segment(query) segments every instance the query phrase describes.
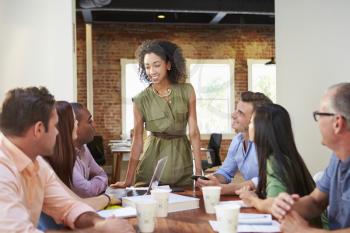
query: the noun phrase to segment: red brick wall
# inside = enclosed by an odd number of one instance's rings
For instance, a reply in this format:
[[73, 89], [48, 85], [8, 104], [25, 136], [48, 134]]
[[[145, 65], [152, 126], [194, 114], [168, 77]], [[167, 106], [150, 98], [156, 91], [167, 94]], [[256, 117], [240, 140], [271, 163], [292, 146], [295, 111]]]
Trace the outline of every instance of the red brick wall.
[[[268, 26], [207, 26], [149, 25], [105, 24], [94, 24], [92, 28], [93, 36], [94, 112], [94, 118], [97, 128], [97, 132], [104, 137], [105, 144], [111, 139], [118, 139], [121, 133], [121, 75], [120, 58], [127, 58], [133, 59], [135, 50], [140, 43], [146, 39], [163, 39], [170, 40], [181, 46], [185, 57], [195, 59], [226, 59], [231, 58], [235, 59], [235, 93], [236, 99], [242, 91], [246, 91], [248, 87], [247, 78], [247, 58], [262, 59], [268, 59], [274, 55], [274, 27]], [[78, 101], [86, 105], [86, 102], [85, 27], [81, 20], [78, 20], [77, 31], [78, 67]], [[224, 158], [231, 140], [223, 140], [221, 148], [221, 157]], [[202, 141], [202, 146], [206, 147], [209, 141]]]
[[82, 21], [82, 20], [77, 19], [77, 29], [76, 27], [77, 35], [77, 89], [78, 87], [77, 96], [77, 101], [82, 104], [86, 106], [87, 104], [87, 89], [86, 84], [87, 86], [86, 77], [86, 44], [85, 25]]

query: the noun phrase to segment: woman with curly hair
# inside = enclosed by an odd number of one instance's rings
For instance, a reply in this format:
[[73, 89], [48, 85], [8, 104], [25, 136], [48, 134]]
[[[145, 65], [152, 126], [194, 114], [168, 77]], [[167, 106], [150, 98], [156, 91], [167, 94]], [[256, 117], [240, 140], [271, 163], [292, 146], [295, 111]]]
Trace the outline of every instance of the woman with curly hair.
[[[191, 144], [195, 160], [196, 174], [201, 175], [200, 146], [200, 133], [197, 125], [196, 106], [196, 99], [195, 92], [191, 84], [185, 83], [186, 77], [186, 71], [185, 60], [179, 47], [170, 41], [152, 40], [150, 41], [144, 41], [136, 51], [136, 56], [138, 57], [140, 78], [150, 84], [143, 91], [133, 98], [134, 126], [133, 142], [131, 148], [131, 154], [125, 181], [115, 183], [112, 187], [124, 187], [132, 185], [135, 177], [135, 186], [145, 186], [149, 184], [151, 178], [158, 160], [164, 157], [168, 157], [160, 181], [163, 184], [168, 184], [174, 186], [184, 186], [192, 184], [190, 178], [193, 173], [192, 153]], [[143, 142], [143, 133], [144, 129], [152, 133]], [[186, 135], [186, 127], [188, 123], [189, 129], [190, 142]], [[142, 153], [140, 161], [139, 158]]]

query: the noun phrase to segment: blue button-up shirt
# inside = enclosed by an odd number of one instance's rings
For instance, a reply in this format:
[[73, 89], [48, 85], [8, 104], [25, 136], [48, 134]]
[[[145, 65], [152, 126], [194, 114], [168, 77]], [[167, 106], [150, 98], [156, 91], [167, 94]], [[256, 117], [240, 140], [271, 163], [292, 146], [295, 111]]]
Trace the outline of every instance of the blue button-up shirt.
[[222, 166], [218, 170], [215, 174], [219, 174], [223, 176], [228, 184], [235, 175], [238, 170], [239, 170], [245, 180], [251, 180], [257, 188], [258, 180], [258, 163], [256, 151], [254, 143], [250, 141], [248, 142], [248, 146], [246, 150], [244, 148], [244, 137], [242, 133], [238, 133], [233, 139], [231, 143], [225, 160]]
[[321, 191], [328, 194], [329, 202], [328, 219], [329, 217], [329, 228], [332, 230], [350, 227], [350, 157], [345, 161], [341, 161], [336, 155], [332, 155], [330, 162], [323, 175], [321, 179], [317, 183], [317, 188]]

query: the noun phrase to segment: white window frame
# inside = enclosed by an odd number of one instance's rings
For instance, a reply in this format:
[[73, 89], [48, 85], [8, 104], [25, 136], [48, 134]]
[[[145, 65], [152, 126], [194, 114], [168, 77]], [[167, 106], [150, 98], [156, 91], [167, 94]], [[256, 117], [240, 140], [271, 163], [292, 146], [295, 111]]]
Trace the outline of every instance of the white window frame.
[[[223, 135], [223, 139], [231, 139], [233, 138], [235, 134], [232, 128], [231, 127], [232, 120], [231, 118], [231, 114], [234, 109], [235, 97], [235, 86], [234, 82], [235, 78], [235, 71], [234, 73], [235, 65], [235, 60], [233, 59], [186, 59], [186, 65], [188, 77], [187, 82], [190, 83], [190, 65], [193, 64], [228, 64], [230, 67], [230, 74], [231, 72], [230, 79], [230, 96], [229, 115], [230, 129], [230, 133], [224, 133]], [[206, 140], [210, 139], [210, 134], [202, 134], [201, 132], [201, 139]]]
[[132, 63], [136, 63], [137, 65], [138, 61], [135, 59], [128, 59], [122, 58], [120, 59], [121, 69], [121, 96], [122, 118], [122, 131], [121, 129], [122, 135], [126, 135], [124, 136], [129, 137], [130, 132], [126, 132], [126, 97], [125, 99], [126, 93], [126, 68], [125, 70], [126, 65]]
[[[252, 88], [252, 65], [255, 64], [265, 64], [267, 62], [272, 61], [269, 59], [247, 59], [248, 78], [248, 89], [249, 91], [253, 91]], [[276, 81], [277, 83], [277, 80]], [[277, 86], [276, 87], [277, 89]]]
[[255, 64], [264, 64], [269, 61], [271, 60], [268, 59], [247, 59], [248, 76], [248, 90], [251, 91], [252, 89], [252, 65]]

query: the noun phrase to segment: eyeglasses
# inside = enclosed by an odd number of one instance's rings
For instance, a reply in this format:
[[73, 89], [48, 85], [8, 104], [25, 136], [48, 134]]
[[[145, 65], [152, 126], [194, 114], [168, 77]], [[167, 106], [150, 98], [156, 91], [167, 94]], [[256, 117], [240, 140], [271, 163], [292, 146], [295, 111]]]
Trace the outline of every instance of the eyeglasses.
[[320, 116], [334, 116], [337, 114], [333, 113], [329, 113], [325, 112], [314, 111], [313, 113], [313, 117], [316, 122], [319, 120]]

